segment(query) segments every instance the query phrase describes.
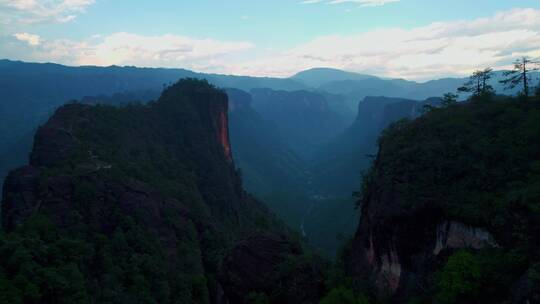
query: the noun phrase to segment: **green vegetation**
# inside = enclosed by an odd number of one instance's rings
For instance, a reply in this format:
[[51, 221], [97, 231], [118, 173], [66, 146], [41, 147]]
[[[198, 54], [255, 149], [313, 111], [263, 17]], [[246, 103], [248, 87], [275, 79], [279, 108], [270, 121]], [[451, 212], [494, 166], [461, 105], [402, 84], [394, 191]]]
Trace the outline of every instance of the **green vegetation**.
[[364, 295], [356, 296], [352, 290], [344, 287], [339, 287], [330, 291], [318, 304], [369, 304], [368, 300]]
[[492, 78], [493, 74], [493, 70], [491, 68], [487, 68], [483, 70], [478, 70], [473, 73], [469, 78], [469, 79], [463, 86], [458, 88], [458, 92], [467, 93], [472, 93], [473, 98], [482, 97], [482, 96], [486, 97], [486, 96], [494, 93], [494, 88], [487, 82]]
[[454, 104], [457, 103], [458, 99], [458, 95], [450, 92], [444, 94], [442, 100], [442, 105], [445, 106], [449, 106]]
[[[540, 103], [533, 101], [517, 102], [512, 99], [501, 99], [475, 103], [454, 105], [443, 109], [436, 109], [414, 121], [400, 121], [386, 130], [380, 140], [384, 143], [379, 158], [385, 170], [385, 179], [399, 178], [402, 182], [398, 190], [407, 199], [403, 202], [410, 207], [427, 203], [436, 204], [451, 218], [459, 219], [472, 224], [489, 226], [502, 233], [504, 229], [512, 227], [513, 219], [508, 218], [510, 211], [524, 208], [526, 212], [517, 213], [528, 218], [538, 213], [539, 161], [537, 153], [540, 149], [538, 139], [540, 135]], [[411, 173], [421, 169], [422, 175], [415, 175], [413, 183]], [[417, 193], [422, 193], [424, 197], [417, 197]], [[400, 166], [391, 166], [399, 162]]]
[[539, 70], [538, 65], [540, 62], [531, 59], [527, 57], [523, 57], [514, 62], [514, 70], [504, 72], [504, 74], [507, 78], [500, 81], [503, 84], [508, 88], [511, 89], [515, 88], [517, 86], [523, 86], [520, 93], [527, 99], [530, 95], [532, 78], [531, 77], [531, 73]]
[[[54, 226], [46, 217], [37, 216], [30, 219], [16, 231], [0, 238], [0, 257], [2, 261], [0, 268], [0, 276], [3, 280], [2, 288], [8, 292], [0, 299], [0, 303], [90, 303], [96, 301], [102, 303], [126, 303], [140, 301], [148, 303], [164, 303], [171, 297], [183, 297], [187, 299], [196, 294], [201, 289], [196, 282], [197, 275], [186, 272], [169, 273], [166, 269], [164, 253], [155, 236], [136, 224], [127, 217], [111, 236], [98, 233], [92, 233], [86, 229], [83, 234], [75, 233], [67, 233]], [[205, 303], [204, 294], [199, 296], [200, 303]]]
[[469, 298], [474, 299], [480, 293], [481, 281], [481, 266], [478, 257], [466, 251], [459, 251], [451, 256], [443, 269], [438, 282], [438, 287], [440, 291], [437, 296], [438, 300], [442, 303], [454, 303]]
[[[36, 201], [44, 202], [32, 217], [7, 218], [10, 212], [3, 214], [2, 223], [13, 220], [23, 223], [0, 235], [0, 303], [208, 303], [217, 289], [217, 277], [222, 258], [234, 240], [258, 231], [285, 231], [280, 223], [259, 203], [243, 192], [238, 175], [230, 162], [218, 137], [217, 120], [226, 109], [226, 95], [204, 81], [187, 79], [167, 88], [159, 100], [146, 105], [132, 104], [120, 107], [72, 104], [63, 108], [54, 116], [52, 125], [68, 129], [75, 144], [65, 143], [57, 153], [63, 152], [65, 147], [72, 147], [68, 156], [53, 164], [42, 166], [36, 179], [38, 191]], [[6, 187], [5, 200], [17, 200], [19, 194]], [[34, 153], [40, 153], [39, 142], [55, 142], [56, 138], [37, 139]], [[12, 207], [22, 205], [22, 201], [14, 201]], [[48, 131], [47, 136], [56, 136], [54, 131]]]
[[487, 299], [491, 299], [495, 301], [506, 298], [508, 294], [508, 290], [515, 282], [517, 277], [523, 274], [520, 270], [526, 262], [526, 257], [520, 255], [510, 250], [493, 248], [477, 251], [469, 251], [461, 250], [456, 252], [449, 257], [446, 263], [438, 274], [436, 280], [436, 293], [435, 297], [442, 303], [477, 303]]
[[498, 303], [510, 297], [510, 287], [528, 272], [530, 277], [540, 261], [540, 103], [539, 97], [521, 98], [499, 97], [488, 94], [471, 97], [473, 102], [451, 103], [439, 108], [435, 108], [413, 121], [403, 120], [386, 129], [380, 139], [381, 149], [374, 170], [365, 176], [363, 188], [370, 189], [376, 179], [378, 187], [392, 187], [395, 196], [400, 197], [400, 208], [412, 214], [417, 210], [429, 210], [432, 218], [460, 222], [476, 227], [483, 227], [493, 235], [499, 248], [476, 251], [460, 251], [453, 253], [443, 265], [427, 292], [441, 303], [472, 303], [485, 302]]
[[325, 284], [328, 291], [319, 303], [322, 304], [367, 304], [372, 302], [362, 293], [358, 293], [353, 286], [353, 279], [347, 275], [347, 261], [349, 261], [351, 257], [352, 245], [353, 240], [351, 239], [345, 243], [345, 244], [337, 255], [336, 261], [332, 268], [329, 268], [326, 274], [326, 280]]

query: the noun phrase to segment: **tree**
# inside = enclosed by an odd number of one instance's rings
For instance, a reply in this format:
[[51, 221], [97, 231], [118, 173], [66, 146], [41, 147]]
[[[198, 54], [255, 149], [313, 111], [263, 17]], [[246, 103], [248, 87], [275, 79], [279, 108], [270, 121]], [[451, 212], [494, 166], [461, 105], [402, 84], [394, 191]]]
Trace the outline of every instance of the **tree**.
[[485, 95], [493, 94], [493, 87], [487, 83], [492, 78], [493, 72], [492, 68], [487, 68], [483, 70], [478, 70], [473, 73], [469, 78], [469, 79], [462, 87], [458, 88], [458, 92], [463, 93], [472, 93], [473, 97], [477, 97]]
[[456, 103], [459, 95], [449, 92], [445, 94], [444, 93], [442, 100], [442, 105], [444, 106], [448, 106]]
[[470, 302], [468, 301], [474, 299], [481, 289], [481, 267], [480, 260], [474, 255], [466, 251], [459, 251], [450, 256], [446, 264], [443, 268], [436, 283], [439, 290], [437, 298], [440, 303], [447, 303]]
[[529, 93], [531, 88], [530, 82], [532, 81], [530, 73], [539, 70], [538, 65], [540, 62], [534, 61], [527, 57], [522, 57], [514, 62], [514, 70], [504, 72], [503, 75], [508, 78], [499, 81], [506, 86], [506, 89], [512, 89], [519, 85], [522, 85], [522, 89], [521, 93], [526, 97], [529, 97]]
[[339, 287], [331, 290], [318, 304], [368, 304], [369, 302], [367, 298], [363, 295], [356, 296], [352, 290], [344, 287]]

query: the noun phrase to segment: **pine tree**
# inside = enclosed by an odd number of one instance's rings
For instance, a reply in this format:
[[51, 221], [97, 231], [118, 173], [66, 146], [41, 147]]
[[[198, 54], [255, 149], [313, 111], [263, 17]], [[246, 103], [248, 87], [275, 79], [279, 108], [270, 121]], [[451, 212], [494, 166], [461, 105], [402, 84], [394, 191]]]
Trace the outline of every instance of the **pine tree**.
[[448, 106], [457, 103], [458, 95], [450, 92], [449, 92], [445, 94], [444, 93], [442, 100], [442, 105], [444, 106]]
[[472, 93], [473, 97], [478, 97], [491, 94], [493, 93], [493, 87], [487, 83], [492, 78], [493, 72], [492, 68], [487, 68], [483, 70], [478, 70], [473, 73], [469, 78], [469, 79], [462, 87], [458, 88], [458, 92], [463, 93]]
[[523, 57], [514, 62], [514, 70], [510, 71], [506, 71], [503, 75], [508, 78], [499, 81], [506, 86], [506, 89], [512, 89], [519, 85], [522, 85], [521, 93], [527, 98], [529, 95], [531, 88], [531, 72], [539, 70], [538, 66], [540, 62], [532, 60], [527, 57]]

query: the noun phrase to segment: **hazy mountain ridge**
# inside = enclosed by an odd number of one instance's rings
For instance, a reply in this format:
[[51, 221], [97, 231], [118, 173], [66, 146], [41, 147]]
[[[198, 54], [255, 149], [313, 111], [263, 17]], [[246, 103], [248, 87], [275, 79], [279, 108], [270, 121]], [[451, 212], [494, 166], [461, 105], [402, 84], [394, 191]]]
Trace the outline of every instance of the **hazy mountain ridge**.
[[362, 80], [374, 78], [378, 78], [375, 76], [345, 71], [337, 69], [329, 68], [313, 68], [308, 70], [302, 71], [290, 77], [292, 79], [296, 80], [305, 84], [311, 87], [317, 88], [326, 83], [338, 81], [349, 80]]
[[[193, 303], [249, 303], [248, 295], [252, 292], [268, 292], [273, 303], [282, 303], [296, 299], [304, 303], [317, 303], [325, 290], [323, 279], [324, 263], [310, 264], [304, 257], [304, 249], [266, 207], [244, 191], [232, 158], [228, 134], [227, 95], [206, 82], [191, 79], [181, 81], [165, 89], [159, 100], [146, 105], [134, 104], [119, 107], [74, 103], [63, 106], [38, 130], [28, 166], [12, 171], [6, 181], [2, 201], [2, 230], [0, 234], [0, 289], [3, 300], [13, 303], [29, 300], [44, 303], [134, 302], [144, 298], [147, 302], [174, 303], [187, 301]], [[262, 268], [270, 278], [259, 276], [256, 284], [236, 279], [247, 267]], [[300, 271], [284, 270], [278, 266], [285, 262], [292, 267], [311, 267], [311, 276], [303, 278]], [[289, 281], [307, 286], [302, 294], [288, 288], [280, 288], [278, 293], [269, 293]], [[255, 251], [258, 255], [251, 265], [239, 257]], [[290, 264], [290, 259], [298, 259], [297, 263]]]
[[[417, 111], [418, 105], [411, 109], [408, 105], [388, 107], [387, 111], [376, 105], [364, 108], [361, 117], [357, 117], [358, 104], [368, 105], [361, 102], [370, 93], [381, 95], [439, 96], [461, 84], [466, 79], [443, 79], [420, 83], [405, 80], [387, 79], [332, 69], [314, 69], [302, 72], [288, 79], [204, 74], [182, 69], [162, 69], [127, 67], [70, 67], [54, 64], [36, 64], [2, 60], [0, 66], [0, 150], [0, 179], [9, 170], [25, 163], [32, 143], [32, 135], [39, 124], [45, 122], [54, 109], [74, 98], [89, 104], [124, 104], [137, 101], [145, 103], [158, 97], [164, 85], [181, 77], [202, 77], [219, 86], [243, 89], [255, 98], [237, 114], [231, 107], [232, 140], [239, 147], [236, 151], [239, 166], [243, 171], [247, 188], [274, 207], [297, 230], [302, 225], [308, 235], [313, 235], [315, 230], [333, 234], [337, 229], [333, 227], [322, 228], [323, 214], [336, 212], [322, 210], [339, 210], [339, 204], [348, 205], [351, 200], [350, 193], [355, 190], [355, 184], [370, 161], [369, 157], [355, 158], [355, 152], [364, 155], [376, 153], [374, 143], [384, 124], [369, 123], [374, 115], [389, 122], [399, 118], [415, 116], [407, 111]], [[312, 198], [336, 199], [341, 200], [319, 206]], [[333, 241], [326, 248], [336, 248]], [[351, 218], [345, 213], [348, 224]], [[359, 121], [363, 121], [363, 126], [357, 126]], [[307, 84], [320, 85], [312, 88]], [[324, 241], [333, 237], [323, 237]]]
[[314, 149], [318, 146], [332, 138], [342, 130], [346, 128], [346, 123], [345, 118], [331, 108], [331, 105], [324, 96], [315, 92], [305, 91], [279, 91], [268, 89], [252, 89], [250, 93], [253, 99], [253, 108], [266, 120], [273, 124], [275, 129], [286, 142], [295, 150], [297, 154], [307, 160]]
[[[258, 87], [270, 87], [278, 89], [305, 89], [304, 85], [289, 79], [265, 78], [220, 75], [216, 74], [204, 74], [182, 69], [120, 67], [116, 66], [106, 67], [87, 66], [73, 67], [49, 63], [30, 63], [6, 60], [0, 60], [0, 155], [6, 155], [0, 162], [0, 180], [4, 178], [7, 170], [23, 164], [22, 160], [26, 158], [25, 153], [29, 153], [30, 143], [23, 140], [26, 135], [35, 131], [38, 125], [43, 124], [56, 108], [74, 99], [80, 99], [86, 96], [110, 96], [116, 94], [153, 91], [152, 96], [158, 96], [164, 86], [180, 79], [188, 77], [197, 78], [204, 78], [216, 85], [223, 87], [234, 87], [247, 90]], [[8, 150], [14, 150], [25, 151], [22, 157], [8, 153]], [[148, 101], [148, 97], [144, 97], [142, 101]]]
[[306, 172], [307, 165], [305, 161], [298, 156], [288, 144], [284, 142], [282, 137], [273, 124], [263, 119], [261, 115], [252, 108], [252, 98], [249, 93], [236, 89], [226, 89], [229, 98], [230, 128], [231, 143], [233, 147], [233, 156], [242, 173], [242, 178], [245, 188], [263, 201], [277, 214], [295, 229], [299, 228], [299, 220], [306, 207], [303, 201], [294, 199], [300, 197], [307, 189], [308, 176]]

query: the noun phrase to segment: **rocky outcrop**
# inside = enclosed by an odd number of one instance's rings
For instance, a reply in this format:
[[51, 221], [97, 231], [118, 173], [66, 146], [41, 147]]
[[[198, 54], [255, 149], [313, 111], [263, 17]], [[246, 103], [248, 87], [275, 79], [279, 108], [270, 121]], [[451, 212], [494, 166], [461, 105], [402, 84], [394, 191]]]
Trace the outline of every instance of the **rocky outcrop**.
[[75, 128], [83, 128], [87, 127], [90, 121], [79, 114], [90, 108], [90, 106], [78, 104], [68, 104], [58, 109], [55, 114], [46, 124], [39, 128], [34, 138], [34, 144], [30, 158], [30, 164], [34, 166], [54, 166], [67, 159], [72, 155], [77, 144], [77, 140], [74, 133]]
[[362, 200], [360, 224], [354, 238], [352, 256], [349, 261], [349, 270], [359, 284], [372, 286], [379, 298], [390, 298], [398, 302], [413, 294], [426, 284], [430, 275], [447, 255], [441, 253], [463, 248], [478, 249], [497, 245], [492, 235], [483, 228], [470, 226], [460, 222], [446, 220], [440, 208], [435, 204], [431, 204], [427, 201], [411, 206], [406, 204], [398, 189], [404, 184], [411, 183], [406, 177], [389, 182], [385, 169], [380, 166], [382, 151], [374, 165], [374, 171], [369, 187]]
[[[536, 296], [533, 286], [538, 283], [538, 233], [538, 219], [540, 215], [535, 208], [539, 198], [536, 194], [529, 196], [537, 187], [540, 175], [536, 166], [538, 159], [538, 128], [523, 123], [538, 106], [537, 102], [523, 103], [493, 100], [493, 103], [483, 102], [461, 103], [431, 110], [414, 120], [397, 122], [386, 129], [379, 140], [379, 150], [373, 166], [366, 173], [359, 203], [361, 210], [360, 223], [353, 242], [347, 269], [353, 277], [357, 288], [365, 292], [371, 292], [381, 300], [397, 303], [413, 301], [444, 303], [524, 303]], [[397, 105], [396, 110], [411, 109], [407, 104]], [[514, 117], [512, 125], [507, 122], [510, 116]]]
[[487, 247], [496, 247], [497, 245], [492, 235], [484, 229], [477, 227], [472, 227], [459, 222], [444, 220], [439, 210], [426, 206], [407, 208], [402, 205], [399, 197], [389, 188], [381, 189], [375, 181], [362, 207], [360, 224], [353, 242], [352, 256], [350, 260], [349, 269], [359, 284], [372, 286], [379, 298], [391, 298], [398, 302], [417, 292], [421, 286], [426, 285], [431, 273], [435, 270], [440, 261], [444, 259], [449, 251], [460, 249], [481, 249]]
[[489, 232], [484, 229], [470, 226], [454, 221], [445, 221], [437, 226], [436, 239], [436, 244], [432, 254], [437, 255], [446, 249], [457, 249], [464, 248], [481, 249], [488, 246], [492, 247], [496, 247], [498, 246], [495, 241], [493, 236]]
[[224, 151], [225, 156], [228, 161], [232, 161], [231, 146], [230, 146], [228, 130], [228, 123], [227, 112], [221, 112], [219, 115], [219, 123], [218, 121], [219, 126], [218, 130], [219, 137], [218, 139], [222, 146]]

